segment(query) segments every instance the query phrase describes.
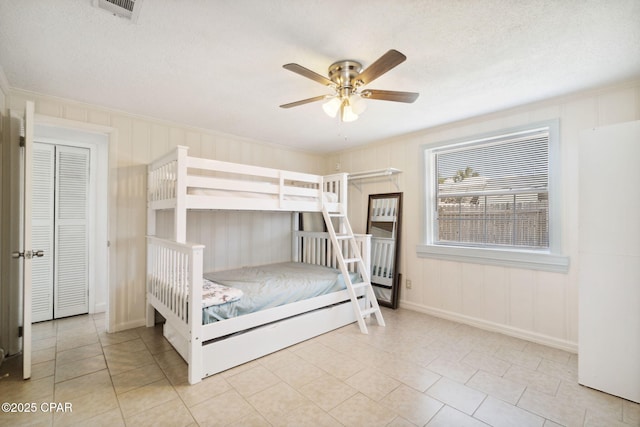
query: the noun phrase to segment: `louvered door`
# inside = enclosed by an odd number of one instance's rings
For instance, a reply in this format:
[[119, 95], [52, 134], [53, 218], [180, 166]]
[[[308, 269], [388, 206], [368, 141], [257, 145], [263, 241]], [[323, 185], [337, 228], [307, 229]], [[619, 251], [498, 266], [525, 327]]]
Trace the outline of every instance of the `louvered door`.
[[84, 148], [57, 146], [56, 151], [55, 229], [54, 302], [54, 312], [56, 318], [69, 316], [88, 312], [88, 224], [89, 157], [90, 151]]
[[45, 256], [32, 259], [32, 322], [39, 322], [88, 312], [88, 269], [89, 265], [88, 240], [88, 211], [89, 169], [90, 149], [40, 143], [35, 143], [33, 153], [32, 232], [33, 245], [44, 251]]
[[32, 322], [38, 322], [53, 319], [53, 295], [54, 253], [53, 249], [54, 233], [54, 187], [55, 165], [55, 145], [33, 143], [32, 218], [32, 246], [44, 251], [44, 257], [32, 258]]

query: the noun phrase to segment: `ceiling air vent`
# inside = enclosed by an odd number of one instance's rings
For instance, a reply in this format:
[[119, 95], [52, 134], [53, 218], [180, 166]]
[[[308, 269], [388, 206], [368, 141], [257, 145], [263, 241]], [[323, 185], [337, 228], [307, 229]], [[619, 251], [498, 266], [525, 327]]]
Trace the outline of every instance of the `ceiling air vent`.
[[142, 2], [142, 0], [94, 0], [93, 2], [96, 7], [103, 9], [114, 15], [131, 21], [136, 23]]

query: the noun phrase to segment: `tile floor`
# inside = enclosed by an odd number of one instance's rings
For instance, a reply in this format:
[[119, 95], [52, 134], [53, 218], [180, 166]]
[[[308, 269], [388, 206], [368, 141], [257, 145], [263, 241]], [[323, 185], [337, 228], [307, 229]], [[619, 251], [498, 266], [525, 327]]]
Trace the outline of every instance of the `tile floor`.
[[[0, 367], [0, 402], [35, 403], [36, 413], [0, 413], [0, 425], [177, 426], [199, 425], [242, 426], [518, 426], [640, 426], [640, 405], [577, 385], [577, 356], [570, 353], [401, 309], [396, 311], [384, 309], [387, 328], [372, 326], [369, 335], [361, 335], [354, 324], [209, 378], [194, 386], [188, 386], [186, 365], [162, 336], [161, 327], [135, 329], [113, 334], [104, 333], [104, 316], [86, 315], [34, 325], [33, 377], [27, 381], [20, 380], [20, 358], [9, 358]], [[50, 402], [63, 405], [51, 411], [41, 409]], [[64, 403], [70, 403], [72, 412], [64, 412]]]

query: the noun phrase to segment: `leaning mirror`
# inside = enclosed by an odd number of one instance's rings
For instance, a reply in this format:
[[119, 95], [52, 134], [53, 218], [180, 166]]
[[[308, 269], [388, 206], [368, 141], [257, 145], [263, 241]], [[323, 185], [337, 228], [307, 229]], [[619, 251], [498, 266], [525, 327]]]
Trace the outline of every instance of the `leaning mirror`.
[[400, 283], [400, 274], [398, 273], [402, 208], [402, 193], [370, 194], [369, 199], [367, 226], [367, 234], [371, 234], [371, 282], [379, 304], [396, 309], [398, 305], [398, 295]]

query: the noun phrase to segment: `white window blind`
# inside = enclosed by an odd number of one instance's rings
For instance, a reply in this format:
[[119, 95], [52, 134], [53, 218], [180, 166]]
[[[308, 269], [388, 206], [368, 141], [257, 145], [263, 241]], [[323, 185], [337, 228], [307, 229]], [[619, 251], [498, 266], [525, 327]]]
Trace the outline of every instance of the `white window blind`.
[[540, 128], [442, 147], [434, 150], [436, 192], [435, 203], [435, 235], [434, 243], [484, 247], [507, 247], [540, 249], [549, 247], [549, 128]]

